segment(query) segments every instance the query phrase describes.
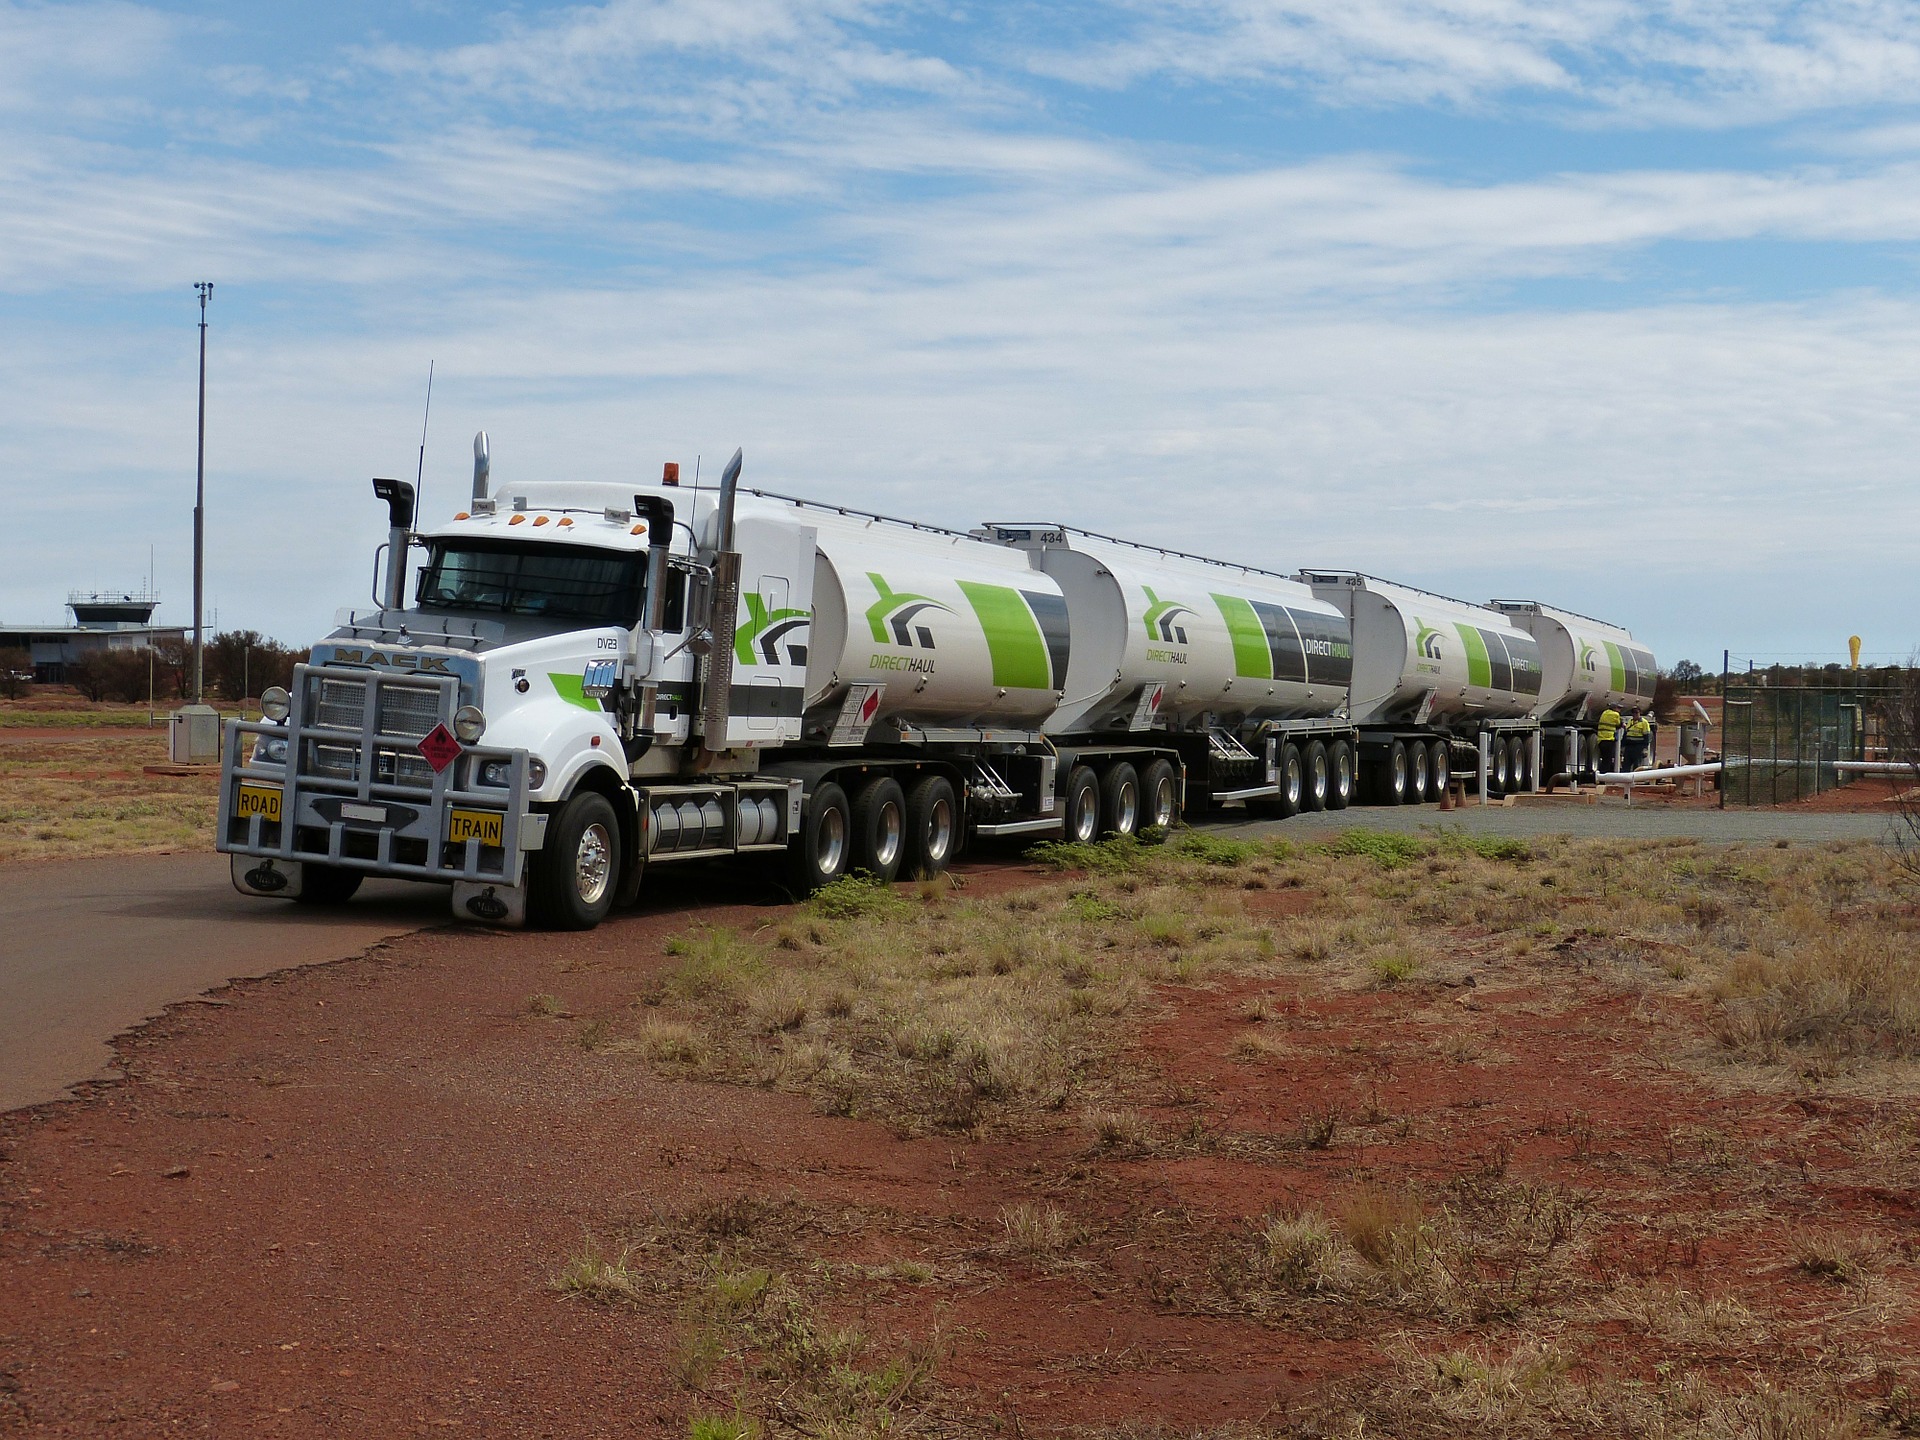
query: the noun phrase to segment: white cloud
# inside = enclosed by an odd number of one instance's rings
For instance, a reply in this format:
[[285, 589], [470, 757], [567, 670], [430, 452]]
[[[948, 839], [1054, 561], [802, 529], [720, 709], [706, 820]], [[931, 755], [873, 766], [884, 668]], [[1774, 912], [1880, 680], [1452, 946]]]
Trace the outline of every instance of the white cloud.
[[112, 0], [103, 3], [37, 4], [0, 0], [0, 116], [53, 102], [73, 103], [87, 87], [121, 83], [150, 72], [169, 56], [179, 28], [174, 20], [150, 8]]
[[1198, 82], [1275, 84], [1302, 89], [1333, 103], [1486, 105], [1529, 96], [1593, 108], [1642, 123], [1726, 124], [1764, 122], [1831, 107], [1911, 103], [1920, 83], [1920, 11], [1894, 0], [1456, 0], [1188, 0], [1172, 4], [1121, 4], [1096, 10], [1132, 21], [1117, 38], [1068, 51], [1035, 50], [1028, 61], [1036, 71], [1085, 84], [1129, 87], [1157, 74]]

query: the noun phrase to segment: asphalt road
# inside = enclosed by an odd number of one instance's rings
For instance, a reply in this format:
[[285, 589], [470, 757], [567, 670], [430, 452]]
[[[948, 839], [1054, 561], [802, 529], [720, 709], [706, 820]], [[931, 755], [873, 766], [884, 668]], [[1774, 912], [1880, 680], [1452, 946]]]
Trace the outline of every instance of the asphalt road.
[[349, 957], [378, 940], [450, 920], [444, 888], [387, 882], [369, 883], [350, 906], [331, 911], [242, 896], [233, 890], [225, 855], [190, 853], [0, 866], [0, 1111], [59, 1098], [68, 1086], [103, 1074], [111, 1060], [110, 1039], [177, 1003], [234, 979]]

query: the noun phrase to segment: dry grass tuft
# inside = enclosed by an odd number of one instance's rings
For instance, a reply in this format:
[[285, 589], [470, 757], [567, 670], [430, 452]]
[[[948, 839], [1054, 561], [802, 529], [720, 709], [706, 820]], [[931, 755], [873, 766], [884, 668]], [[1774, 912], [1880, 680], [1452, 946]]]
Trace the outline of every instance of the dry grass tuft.
[[1079, 1240], [1079, 1230], [1066, 1211], [1050, 1203], [1023, 1203], [1004, 1208], [999, 1217], [1008, 1248], [1014, 1253], [1031, 1258], [1046, 1259], [1058, 1256]]

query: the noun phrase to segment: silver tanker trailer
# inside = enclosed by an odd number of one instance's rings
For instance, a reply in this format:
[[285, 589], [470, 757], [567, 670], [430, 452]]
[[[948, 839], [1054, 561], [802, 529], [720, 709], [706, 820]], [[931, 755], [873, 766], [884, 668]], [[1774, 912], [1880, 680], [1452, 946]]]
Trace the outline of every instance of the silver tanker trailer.
[[[1345, 617], [1289, 577], [1059, 525], [992, 523], [975, 532], [1027, 554], [1033, 568], [1057, 584], [1065, 598], [1074, 641], [1063, 701], [1044, 725], [1063, 757], [1108, 752], [1122, 739], [1176, 749], [1184, 765], [1189, 809], [1237, 800], [1282, 814], [1347, 806], [1353, 794], [1355, 729], [1344, 717], [1352, 651]], [[1149, 816], [1162, 824], [1169, 818], [1156, 783], [1143, 786]], [[1102, 785], [1114, 790], [1130, 781], [1127, 769], [1107, 768]], [[1160, 783], [1172, 784], [1171, 773], [1161, 766], [1151, 771]]]
[[1348, 713], [1359, 735], [1359, 779], [1362, 797], [1383, 804], [1419, 803], [1443, 792], [1454, 770], [1484, 763], [1488, 792], [1527, 789], [1538, 774], [1538, 720], [1533, 716], [1542, 685], [1541, 647], [1503, 615], [1457, 600], [1350, 571], [1303, 571], [1298, 577], [1317, 598], [1337, 608], [1351, 625], [1354, 655]]
[[1651, 711], [1658, 672], [1654, 656], [1621, 627], [1538, 602], [1494, 600], [1489, 605], [1534, 638], [1541, 650], [1542, 686], [1534, 711], [1542, 726], [1544, 777], [1574, 776], [1613, 764], [1613, 757], [1596, 757], [1596, 720], [1610, 706], [1625, 715], [1635, 706]]

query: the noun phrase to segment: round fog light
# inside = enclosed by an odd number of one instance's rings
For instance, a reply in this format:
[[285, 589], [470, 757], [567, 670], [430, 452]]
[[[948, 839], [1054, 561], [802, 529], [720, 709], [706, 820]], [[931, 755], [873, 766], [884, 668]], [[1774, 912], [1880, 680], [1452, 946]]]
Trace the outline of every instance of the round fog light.
[[476, 706], [461, 706], [453, 718], [453, 729], [456, 736], [462, 743], [471, 744], [480, 739], [486, 727], [486, 720], [482, 711]]
[[291, 698], [287, 690], [278, 686], [270, 686], [261, 693], [260, 700], [261, 714], [267, 719], [276, 722], [284, 721], [290, 712]]

